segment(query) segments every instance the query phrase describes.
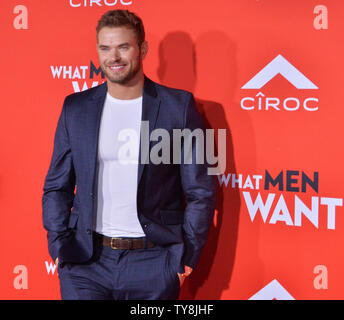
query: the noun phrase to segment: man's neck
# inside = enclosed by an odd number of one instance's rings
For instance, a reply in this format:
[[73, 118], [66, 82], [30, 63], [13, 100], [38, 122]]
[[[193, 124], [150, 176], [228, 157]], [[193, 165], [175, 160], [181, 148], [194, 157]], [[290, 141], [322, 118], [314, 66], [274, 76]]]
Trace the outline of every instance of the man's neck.
[[128, 100], [137, 98], [142, 96], [144, 81], [144, 75], [140, 74], [129, 82], [130, 83], [122, 84], [115, 83], [108, 81], [107, 80], [108, 90], [109, 93], [112, 97], [123, 100]]

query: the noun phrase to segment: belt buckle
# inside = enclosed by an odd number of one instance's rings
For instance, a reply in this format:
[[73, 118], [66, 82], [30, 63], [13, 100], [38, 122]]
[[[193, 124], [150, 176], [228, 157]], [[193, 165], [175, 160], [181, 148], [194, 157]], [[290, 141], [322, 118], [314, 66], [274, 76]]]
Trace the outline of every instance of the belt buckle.
[[118, 247], [116, 247], [114, 241], [120, 238], [111, 238], [110, 241], [110, 245], [111, 249], [118, 249]]

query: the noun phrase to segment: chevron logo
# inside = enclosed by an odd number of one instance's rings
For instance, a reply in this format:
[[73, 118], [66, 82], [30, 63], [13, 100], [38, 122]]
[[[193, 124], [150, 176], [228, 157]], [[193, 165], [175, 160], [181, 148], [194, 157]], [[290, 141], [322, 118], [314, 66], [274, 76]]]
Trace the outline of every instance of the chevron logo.
[[250, 80], [241, 88], [244, 89], [260, 89], [277, 75], [280, 74], [294, 86], [298, 89], [318, 89], [318, 87], [312, 82], [289, 62], [280, 54], [275, 58], [260, 71]]
[[275, 279], [272, 281], [255, 294], [248, 299], [250, 300], [295, 300], [285, 288]]

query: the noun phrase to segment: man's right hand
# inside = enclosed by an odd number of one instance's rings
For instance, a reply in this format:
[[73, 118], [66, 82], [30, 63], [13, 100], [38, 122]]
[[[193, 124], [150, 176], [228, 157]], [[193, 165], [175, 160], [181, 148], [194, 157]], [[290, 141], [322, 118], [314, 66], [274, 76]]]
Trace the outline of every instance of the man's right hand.
[[55, 260], [55, 265], [58, 265], [58, 256]]

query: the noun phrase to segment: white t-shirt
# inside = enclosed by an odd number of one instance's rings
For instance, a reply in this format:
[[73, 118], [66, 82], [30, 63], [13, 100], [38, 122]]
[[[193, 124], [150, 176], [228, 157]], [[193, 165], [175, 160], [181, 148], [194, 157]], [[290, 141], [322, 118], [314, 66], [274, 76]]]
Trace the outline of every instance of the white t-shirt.
[[101, 119], [99, 135], [98, 152], [99, 169], [98, 174], [97, 197], [97, 206], [94, 230], [98, 233], [111, 237], [143, 237], [145, 235], [138, 219], [136, 198], [137, 194], [138, 159], [140, 131], [142, 108], [142, 96], [138, 98], [130, 100], [120, 100], [113, 97], [107, 93]]

